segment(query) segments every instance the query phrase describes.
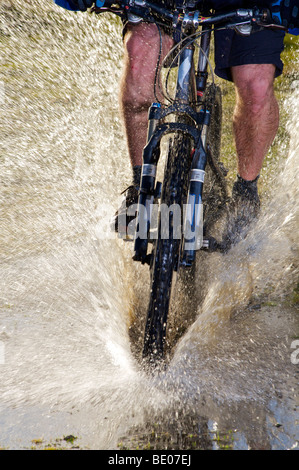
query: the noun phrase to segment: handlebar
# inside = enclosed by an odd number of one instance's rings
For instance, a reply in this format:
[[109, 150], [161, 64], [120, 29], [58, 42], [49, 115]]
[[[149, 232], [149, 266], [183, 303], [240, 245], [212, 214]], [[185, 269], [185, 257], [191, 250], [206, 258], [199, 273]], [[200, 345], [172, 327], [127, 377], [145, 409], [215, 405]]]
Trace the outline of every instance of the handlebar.
[[250, 9], [239, 9], [232, 11], [219, 14], [212, 14], [209, 16], [203, 16], [199, 10], [184, 8], [179, 8], [171, 10], [145, 0], [96, 0], [96, 4], [91, 11], [97, 14], [109, 12], [125, 18], [128, 14], [134, 15], [148, 22], [154, 22], [159, 21], [165, 22], [174, 29], [179, 28], [184, 32], [196, 31], [201, 26], [219, 26], [232, 29], [236, 29], [241, 35], [249, 35], [254, 30], [258, 30], [267, 28], [288, 31], [284, 26], [276, 24], [273, 19], [270, 10], [254, 8]]

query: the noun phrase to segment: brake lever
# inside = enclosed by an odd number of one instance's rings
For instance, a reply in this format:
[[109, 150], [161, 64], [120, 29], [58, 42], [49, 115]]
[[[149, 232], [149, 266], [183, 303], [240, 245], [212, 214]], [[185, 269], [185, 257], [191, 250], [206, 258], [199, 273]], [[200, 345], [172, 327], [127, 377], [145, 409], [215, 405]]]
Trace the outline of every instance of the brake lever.
[[269, 29], [282, 31], [287, 32], [288, 28], [282, 25], [278, 24], [273, 21], [273, 18], [271, 13], [269, 9], [263, 9], [261, 13], [261, 19], [252, 19], [252, 23], [255, 24], [264, 29]]
[[275, 23], [267, 24], [266, 24], [261, 21], [254, 23], [259, 26], [263, 29], [269, 29], [282, 31], [287, 32], [288, 30], [288, 28], [282, 25], [279, 25]]

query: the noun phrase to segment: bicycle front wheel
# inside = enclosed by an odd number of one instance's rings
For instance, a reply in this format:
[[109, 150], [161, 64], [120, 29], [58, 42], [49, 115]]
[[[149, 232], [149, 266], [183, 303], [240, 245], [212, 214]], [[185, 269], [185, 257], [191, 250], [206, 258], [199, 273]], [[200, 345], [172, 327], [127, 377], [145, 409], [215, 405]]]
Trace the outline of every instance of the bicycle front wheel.
[[151, 364], [158, 364], [165, 356], [167, 317], [170, 309], [174, 276], [178, 269], [180, 254], [183, 217], [183, 206], [186, 201], [188, 188], [188, 176], [190, 172], [192, 139], [182, 134], [175, 134], [169, 143], [168, 156], [165, 169], [159, 217], [157, 238], [154, 244], [151, 265], [151, 289], [145, 331], [143, 356], [148, 359]]

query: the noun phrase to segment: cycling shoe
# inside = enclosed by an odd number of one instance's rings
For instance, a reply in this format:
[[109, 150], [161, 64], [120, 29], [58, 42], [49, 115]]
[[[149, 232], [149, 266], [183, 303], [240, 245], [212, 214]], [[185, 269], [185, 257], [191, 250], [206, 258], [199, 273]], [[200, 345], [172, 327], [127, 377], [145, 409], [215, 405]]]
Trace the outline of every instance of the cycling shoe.
[[[137, 205], [138, 201], [139, 187], [131, 185], [122, 193], [124, 197], [120, 207], [116, 212], [111, 223], [111, 229], [116, 232], [118, 232], [122, 237], [124, 234], [125, 238], [127, 234], [127, 229], [130, 222], [134, 220], [136, 216], [137, 207], [134, 208], [134, 205]], [[129, 207], [132, 210], [128, 211]]]
[[225, 234], [222, 241], [222, 246], [225, 247], [225, 251], [227, 251], [242, 240], [245, 239], [254, 221], [256, 221], [260, 212], [260, 201], [257, 189], [257, 183], [258, 177], [253, 181], [247, 182], [238, 177], [238, 180], [234, 183], [231, 201], [228, 205], [227, 222], [226, 228], [224, 232]]

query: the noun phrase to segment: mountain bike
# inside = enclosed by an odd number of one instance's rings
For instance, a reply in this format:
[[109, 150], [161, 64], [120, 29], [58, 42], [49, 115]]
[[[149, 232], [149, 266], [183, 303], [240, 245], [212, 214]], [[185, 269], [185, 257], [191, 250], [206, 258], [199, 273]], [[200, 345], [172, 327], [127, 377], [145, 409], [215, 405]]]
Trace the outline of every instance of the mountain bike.
[[[121, 16], [125, 12], [157, 25], [166, 25], [179, 34], [180, 39], [165, 60], [168, 65], [163, 91], [164, 101], [153, 103], [149, 111], [148, 138], [143, 154], [143, 163], [136, 217], [133, 230], [134, 248], [133, 260], [150, 266], [150, 293], [144, 337], [143, 356], [150, 365], [160, 364], [166, 358], [168, 313], [172, 306], [177, 278], [193, 272], [201, 250], [226, 252], [226, 246], [211, 235], [219, 216], [225, 209], [228, 199], [226, 183], [226, 171], [220, 160], [222, 105], [220, 88], [214, 83], [212, 68], [209, 59], [212, 32], [217, 28], [231, 28], [244, 36], [262, 28], [274, 27], [269, 10], [243, 9], [205, 17], [193, 7], [196, 2], [190, 1], [173, 11], [143, 0], [126, 0], [119, 2], [108, 0], [94, 8], [95, 13], [111, 12]], [[164, 138], [168, 139], [163, 181], [157, 181], [157, 168], [160, 163]], [[169, 92], [170, 75], [176, 69], [174, 93]], [[153, 216], [155, 206], [159, 206], [158, 217]], [[157, 63], [157, 77], [163, 68]], [[192, 274], [187, 281], [192, 283]]]

